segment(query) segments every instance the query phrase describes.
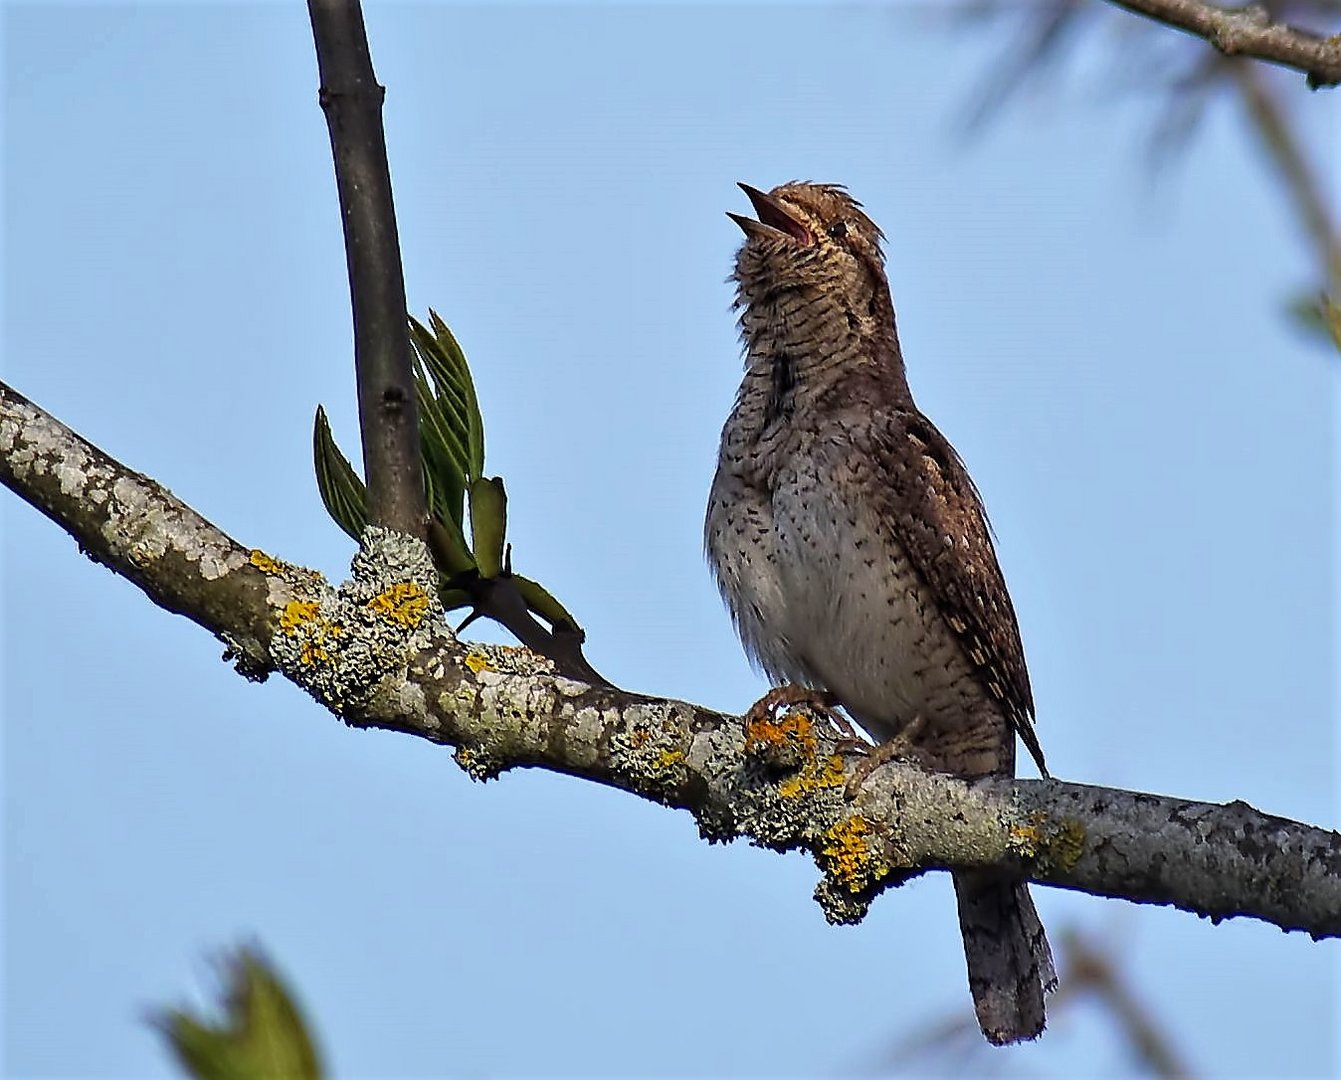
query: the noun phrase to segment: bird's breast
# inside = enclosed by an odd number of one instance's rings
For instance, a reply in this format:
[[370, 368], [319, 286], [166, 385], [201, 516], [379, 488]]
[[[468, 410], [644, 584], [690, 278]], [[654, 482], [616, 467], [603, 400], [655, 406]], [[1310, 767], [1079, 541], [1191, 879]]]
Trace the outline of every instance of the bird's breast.
[[832, 690], [877, 739], [890, 737], [915, 717], [940, 727], [964, 722], [981, 707], [985, 697], [961, 646], [899, 540], [899, 522], [890, 519], [869, 471], [851, 467], [852, 447], [840, 436], [816, 439], [778, 469], [771, 499], [771, 536], [784, 615], [781, 630], [806, 682]]

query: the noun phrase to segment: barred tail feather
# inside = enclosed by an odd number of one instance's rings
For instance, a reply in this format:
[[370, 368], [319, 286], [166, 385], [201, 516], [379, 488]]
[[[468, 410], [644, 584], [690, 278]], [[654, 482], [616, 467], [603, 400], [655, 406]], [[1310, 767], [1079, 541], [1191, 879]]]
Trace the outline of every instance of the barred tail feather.
[[1026, 885], [985, 874], [966, 872], [953, 875], [972, 997], [981, 1031], [991, 1043], [1002, 1045], [1035, 1038], [1042, 1033], [1045, 1025], [1044, 994], [1056, 988], [1056, 974], [1045, 933]]

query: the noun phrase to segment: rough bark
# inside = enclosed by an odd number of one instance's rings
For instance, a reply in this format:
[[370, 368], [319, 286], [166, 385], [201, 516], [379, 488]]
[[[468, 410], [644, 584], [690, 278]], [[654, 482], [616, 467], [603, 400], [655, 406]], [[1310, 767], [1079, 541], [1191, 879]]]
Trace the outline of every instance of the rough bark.
[[1322, 36], [1300, 28], [1272, 21], [1271, 13], [1261, 3], [1227, 8], [1200, 0], [1109, 0], [1115, 5], [1201, 38], [1225, 55], [1251, 57], [1294, 69], [1306, 75], [1311, 88], [1334, 86], [1341, 82], [1341, 34]]

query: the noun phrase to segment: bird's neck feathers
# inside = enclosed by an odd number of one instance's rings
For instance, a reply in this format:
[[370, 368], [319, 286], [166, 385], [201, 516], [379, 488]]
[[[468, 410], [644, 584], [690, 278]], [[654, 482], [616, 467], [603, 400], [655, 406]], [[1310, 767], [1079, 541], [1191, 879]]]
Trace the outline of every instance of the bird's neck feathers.
[[884, 401], [909, 395], [888, 287], [881, 283], [867, 296], [811, 284], [794, 287], [761, 287], [756, 283], [741, 282], [737, 302], [741, 313], [739, 321], [745, 352], [746, 379], [742, 389], [752, 388], [799, 403], [824, 397], [842, 384], [879, 385]]

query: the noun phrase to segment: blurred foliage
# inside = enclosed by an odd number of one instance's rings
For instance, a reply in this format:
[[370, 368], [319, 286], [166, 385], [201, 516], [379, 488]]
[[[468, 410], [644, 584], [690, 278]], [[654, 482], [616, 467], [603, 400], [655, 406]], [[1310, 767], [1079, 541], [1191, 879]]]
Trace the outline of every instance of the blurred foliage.
[[[1169, 1080], [1187, 1080], [1195, 1074], [1176, 1044], [1168, 1018], [1147, 1004], [1126, 975], [1124, 958], [1127, 946], [1119, 925], [1102, 932], [1083, 931], [1073, 926], [1063, 928], [1058, 936], [1059, 988], [1048, 1000], [1049, 1027], [1055, 1029], [1086, 1009], [1093, 1010], [1112, 1026], [1120, 1042], [1129, 1055], [1133, 1074]], [[892, 1045], [864, 1070], [881, 1075], [891, 1073], [926, 1076], [987, 1076], [999, 1067], [997, 1051], [982, 1039], [972, 1010], [951, 1012]]]
[[[949, 9], [952, 28], [984, 37], [1009, 35], [1011, 39], [969, 100], [966, 126], [972, 132], [1031, 91], [1051, 94], [1071, 73], [1068, 66], [1081, 54], [1092, 55], [1099, 72], [1096, 82], [1100, 96], [1140, 97], [1152, 104], [1145, 156], [1150, 167], [1160, 169], [1188, 150], [1216, 102], [1235, 105], [1299, 227], [1316, 268], [1314, 280], [1298, 288], [1281, 305], [1291, 326], [1319, 343], [1327, 341], [1325, 309], [1318, 303], [1319, 292], [1341, 296], [1341, 234], [1333, 207], [1334, 190], [1325, 180], [1336, 132], [1311, 139], [1298, 114], [1318, 95], [1337, 91], [1310, 91], [1301, 76], [1252, 59], [1224, 56], [1205, 41], [1111, 5], [1088, 0], [962, 0]], [[1257, 5], [1273, 20], [1325, 35], [1341, 32], [1341, 0], [1267, 0]]]
[[294, 998], [272, 966], [253, 948], [244, 947], [223, 961], [221, 1017], [213, 1021], [185, 1009], [168, 1009], [152, 1021], [165, 1037], [178, 1062], [189, 1076], [202, 1080], [318, 1080], [324, 1074], [314, 1042]]

